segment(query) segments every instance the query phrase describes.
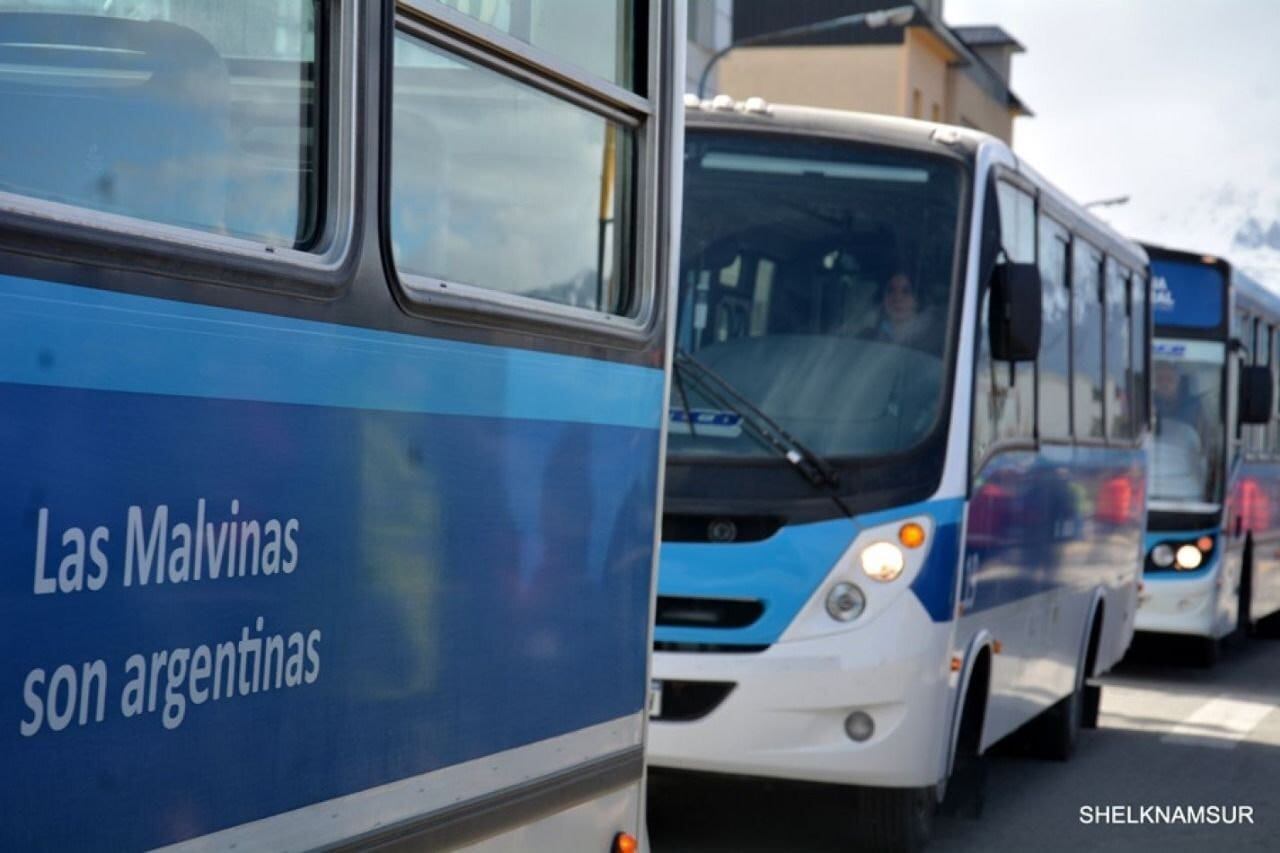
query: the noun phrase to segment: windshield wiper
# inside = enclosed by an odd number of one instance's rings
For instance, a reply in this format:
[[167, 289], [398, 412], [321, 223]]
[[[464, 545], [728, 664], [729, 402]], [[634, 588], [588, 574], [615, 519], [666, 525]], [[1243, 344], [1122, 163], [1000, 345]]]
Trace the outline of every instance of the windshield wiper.
[[[853, 514], [839, 494], [839, 475], [826, 459], [796, 438], [725, 379], [682, 348], [676, 348], [674, 363], [683, 396], [683, 381], [686, 377], [711, 403], [738, 415], [760, 442], [780, 455], [813, 486], [822, 491], [850, 518]], [[686, 398], [683, 403], [693, 432], [692, 416]]]

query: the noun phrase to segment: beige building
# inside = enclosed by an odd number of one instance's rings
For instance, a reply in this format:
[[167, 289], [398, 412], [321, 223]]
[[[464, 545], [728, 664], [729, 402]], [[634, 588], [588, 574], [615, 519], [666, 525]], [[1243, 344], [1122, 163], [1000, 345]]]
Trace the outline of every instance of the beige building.
[[941, 0], [920, 3], [910, 24], [875, 28], [854, 26], [773, 41], [766, 33], [900, 4], [903, 0], [811, 0], [783, 3], [772, 0], [733, 0], [733, 39], [767, 38], [769, 45], [736, 47], [719, 62], [715, 90], [740, 98], [759, 96], [771, 101], [890, 114], [973, 127], [1012, 143], [1014, 118], [1032, 113], [1010, 89], [1011, 56], [1024, 48], [998, 26], [949, 27], [941, 21]]

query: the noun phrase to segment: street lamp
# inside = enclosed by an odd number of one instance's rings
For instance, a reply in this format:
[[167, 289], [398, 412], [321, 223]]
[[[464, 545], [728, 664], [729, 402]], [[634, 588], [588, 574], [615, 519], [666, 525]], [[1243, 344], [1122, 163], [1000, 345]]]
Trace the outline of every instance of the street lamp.
[[697, 90], [699, 99], [705, 97], [705, 89], [709, 74], [718, 61], [735, 48], [764, 44], [789, 37], [813, 34], [850, 26], [863, 25], [869, 28], [879, 28], [887, 25], [904, 26], [911, 22], [917, 11], [917, 5], [910, 4], [895, 7], [847, 15], [819, 22], [753, 35], [733, 42], [715, 53], [707, 63], [701, 74]]
[[1128, 203], [1131, 199], [1129, 195], [1124, 195], [1113, 197], [1100, 199], [1088, 202], [1082, 205], [1085, 209], [1096, 207], [1121, 206]]

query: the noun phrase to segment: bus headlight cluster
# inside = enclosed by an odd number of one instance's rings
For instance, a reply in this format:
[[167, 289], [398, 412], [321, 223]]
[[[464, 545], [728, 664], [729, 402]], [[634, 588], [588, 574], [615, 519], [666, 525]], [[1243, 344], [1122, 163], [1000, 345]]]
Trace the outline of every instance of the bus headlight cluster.
[[1172, 568], [1179, 571], [1192, 571], [1201, 567], [1214, 547], [1214, 539], [1209, 536], [1203, 536], [1193, 542], [1163, 542], [1154, 546], [1150, 553], [1150, 561], [1156, 568], [1163, 569]]
[[854, 584], [846, 582], [842, 582], [834, 585], [829, 592], [826, 599], [826, 609], [829, 615], [834, 619], [841, 622], [849, 622], [861, 615], [865, 608], [866, 602], [865, 596], [861, 589]]
[[862, 569], [865, 574], [872, 579], [880, 582], [890, 582], [900, 576], [905, 566], [905, 557], [900, 547], [889, 542], [881, 541], [870, 544], [861, 552], [860, 559]]

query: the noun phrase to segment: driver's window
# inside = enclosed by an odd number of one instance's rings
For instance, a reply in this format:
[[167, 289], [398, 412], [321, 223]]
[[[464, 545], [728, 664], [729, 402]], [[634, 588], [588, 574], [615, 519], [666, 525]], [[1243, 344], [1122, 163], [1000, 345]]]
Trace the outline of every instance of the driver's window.
[[[992, 359], [990, 352], [990, 331], [988, 321], [990, 291], [984, 284], [980, 308], [974, 383], [974, 406], [972, 451], [975, 469], [994, 444], [1011, 439], [1032, 439], [1035, 435], [1035, 362], [1011, 363]], [[988, 202], [995, 201], [997, 210], [988, 210], [986, 216], [998, 215], [1002, 259], [1020, 263], [1034, 263], [1036, 259], [1035, 199], [1030, 194], [1007, 182], [999, 181], [994, 196], [988, 194]]]

